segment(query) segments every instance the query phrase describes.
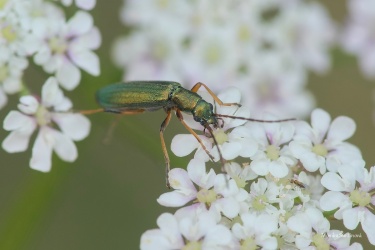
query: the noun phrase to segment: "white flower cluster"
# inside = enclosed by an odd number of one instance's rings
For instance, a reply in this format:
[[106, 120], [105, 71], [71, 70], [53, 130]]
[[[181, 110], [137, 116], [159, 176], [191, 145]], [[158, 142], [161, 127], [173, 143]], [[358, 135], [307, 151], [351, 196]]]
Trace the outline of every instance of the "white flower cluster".
[[344, 49], [348, 52], [358, 56], [360, 67], [365, 75], [371, 78], [375, 78], [375, 28], [374, 30], [375, 22], [375, 2], [372, 0], [348, 0], [349, 17], [341, 38], [341, 41]]
[[[4, 129], [11, 132], [2, 143], [3, 149], [10, 153], [22, 152], [27, 150], [30, 138], [35, 130], [39, 131], [32, 149], [32, 156], [30, 162], [31, 168], [45, 172], [50, 171], [52, 151], [56, 152], [61, 159], [71, 162], [77, 158], [77, 150], [73, 141], [83, 140], [88, 134], [90, 129], [90, 123], [88, 119], [80, 114], [71, 114], [67, 113], [72, 107], [71, 101], [65, 97], [59, 85], [68, 90], [72, 90], [80, 83], [82, 69], [92, 75], [100, 75], [99, 59], [93, 51], [101, 45], [101, 37], [99, 31], [93, 24], [93, 18], [89, 13], [80, 10], [67, 20], [62, 8], [58, 6], [58, 2], [53, 3], [49, 1], [39, 0], [6, 0], [0, 2], [0, 109], [7, 103], [7, 94], [19, 93], [21, 97], [18, 107], [19, 111], [11, 111], [5, 118], [3, 124]], [[30, 93], [29, 88], [29, 82], [23, 80], [24, 71], [28, 66], [28, 59], [32, 57], [35, 64], [40, 65], [47, 74], [51, 75], [43, 86], [41, 95]], [[76, 4], [79, 8], [87, 10], [91, 9], [95, 6], [96, 0], [76, 0]], [[61, 0], [62, 5], [70, 5], [73, 1]]]
[[[170, 171], [169, 180], [173, 191], [162, 194], [157, 200], [161, 205], [169, 207], [182, 207], [173, 214], [165, 213], [158, 218], [157, 223], [159, 228], [146, 231], [141, 238], [141, 249], [307, 249], [364, 249], [360, 243], [350, 243], [351, 235], [331, 228], [329, 219], [343, 220], [344, 227], [352, 231], [360, 223], [371, 244], [375, 246], [375, 216], [373, 212], [375, 201], [375, 171], [374, 166], [367, 170], [359, 149], [346, 141], [355, 132], [355, 124], [352, 119], [342, 116], [332, 120], [328, 113], [320, 109], [312, 111], [311, 124], [304, 121], [297, 121], [281, 123], [258, 123], [225, 118], [223, 128], [214, 129], [214, 135], [226, 162], [224, 171], [219, 173], [217, 166], [220, 162], [217, 147], [210, 135], [201, 135], [204, 144], [217, 163], [214, 168], [207, 169], [210, 159], [191, 135], [177, 135], [172, 141], [172, 151], [179, 156], [187, 155], [197, 148], [193, 159], [189, 162], [187, 169], [175, 168]], [[242, 107], [218, 107], [216, 113], [234, 116], [247, 116], [249, 111]], [[225, 102], [239, 102], [240, 91], [229, 89], [217, 96]]]
[[328, 70], [330, 66], [329, 50], [335, 40], [335, 27], [324, 8], [318, 2], [293, 0], [213, 1], [173, 1], [167, 0], [159, 1], [147, 0], [143, 1], [131, 0], [125, 2], [122, 10], [121, 17], [125, 25], [133, 27], [129, 35], [118, 40], [114, 48], [113, 59], [119, 66], [125, 68], [125, 80], [152, 79], [173, 80], [183, 83], [185, 87], [198, 81], [208, 83], [213, 90], [221, 89], [223, 85], [235, 84], [247, 97], [246, 102], [254, 110], [253, 116], [257, 117], [265, 111], [272, 111], [282, 115], [295, 117], [308, 115], [314, 105], [314, 99], [305, 88], [307, 70], [322, 73]]
[[[25, 70], [28, 66], [28, 58], [33, 57], [34, 61], [37, 65], [41, 65], [46, 73], [55, 75], [58, 81], [65, 89], [70, 90], [74, 89], [78, 84], [81, 77], [80, 68], [93, 75], [97, 75], [100, 73], [98, 57], [92, 51], [100, 46], [101, 40], [99, 31], [93, 24], [93, 19], [91, 15], [84, 11], [79, 11], [67, 21], [61, 8], [54, 4], [48, 1], [38, 0], [8, 0], [0, 2], [0, 109], [7, 103], [7, 94], [12, 94], [22, 91], [24, 84], [22, 78]], [[95, 4], [95, 0], [81, 1], [83, 0], [77, 0], [77, 5], [87, 9], [92, 8]], [[72, 1], [61, 1], [66, 4]]]

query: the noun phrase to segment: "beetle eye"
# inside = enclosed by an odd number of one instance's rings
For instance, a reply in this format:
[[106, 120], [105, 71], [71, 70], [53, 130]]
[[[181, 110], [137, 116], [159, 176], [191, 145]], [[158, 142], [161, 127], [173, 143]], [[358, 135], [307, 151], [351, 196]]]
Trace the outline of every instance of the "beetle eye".
[[213, 105], [210, 103], [209, 103], [211, 111], [212, 109], [213, 111]]

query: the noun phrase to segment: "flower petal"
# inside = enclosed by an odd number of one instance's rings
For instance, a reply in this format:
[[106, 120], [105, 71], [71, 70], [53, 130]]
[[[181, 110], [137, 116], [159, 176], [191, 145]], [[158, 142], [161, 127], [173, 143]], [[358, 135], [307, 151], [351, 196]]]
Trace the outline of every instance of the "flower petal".
[[26, 125], [29, 126], [29, 123], [34, 120], [30, 117], [25, 115], [18, 111], [10, 111], [8, 115], [5, 118], [3, 123], [3, 127], [5, 130], [10, 131], [20, 129]]
[[35, 114], [39, 106], [39, 103], [37, 99], [33, 96], [22, 96], [19, 101], [21, 102], [17, 106], [19, 110], [26, 114]]
[[334, 191], [338, 191], [338, 192], [342, 191], [346, 191], [345, 185], [342, 178], [337, 174], [336, 173], [328, 172], [324, 174], [321, 180], [321, 184], [326, 188], [329, 190]]
[[362, 227], [366, 234], [370, 243], [373, 245], [375, 245], [375, 215], [367, 210], [364, 215], [364, 219], [362, 222]]
[[96, 0], [76, 0], [76, 5], [80, 8], [86, 10], [90, 10], [94, 8], [96, 4]]
[[70, 53], [70, 57], [75, 64], [79, 67], [84, 70], [88, 73], [94, 76], [98, 76], [100, 73], [100, 65], [98, 56], [93, 52], [89, 50], [83, 50], [81, 51], [74, 51]]
[[313, 129], [316, 129], [319, 134], [319, 139], [323, 139], [323, 138], [328, 130], [331, 120], [331, 118], [329, 114], [325, 111], [321, 109], [316, 109], [312, 112], [311, 117], [311, 124]]
[[37, 136], [32, 149], [32, 157], [30, 160], [30, 167], [33, 169], [44, 172], [49, 172], [51, 168], [52, 147], [53, 141], [52, 135], [49, 133], [51, 129], [41, 128]]
[[62, 87], [63, 87], [67, 90], [73, 90], [78, 85], [81, 78], [81, 74], [78, 68], [67, 59], [68, 60], [65, 60], [61, 67], [58, 68], [56, 75], [57, 78]]
[[185, 156], [189, 154], [195, 149], [198, 147], [199, 143], [193, 135], [189, 134], [179, 134], [173, 137], [171, 144], [171, 151], [177, 156], [181, 157]]
[[84, 11], [79, 11], [68, 21], [68, 25], [69, 35], [71, 36], [75, 36], [83, 34], [89, 31], [93, 26], [93, 17], [88, 13]]
[[55, 105], [60, 103], [63, 99], [64, 95], [61, 89], [59, 88], [57, 80], [55, 77], [51, 77], [47, 79], [42, 88], [42, 100], [43, 104], [47, 107], [51, 107]]
[[88, 118], [84, 116], [81, 114], [75, 114], [71, 113], [67, 114], [59, 113], [53, 113], [52, 119], [58, 124], [62, 132], [73, 140], [75, 141], [79, 141], [87, 137], [90, 131], [91, 124]]
[[194, 194], [186, 195], [176, 190], [171, 192], [165, 193], [159, 196], [159, 197], [157, 200], [158, 203], [163, 206], [170, 207], [178, 207], [182, 206], [186, 204], [192, 200], [196, 197], [196, 194]]
[[327, 135], [327, 139], [339, 142], [346, 140], [351, 137], [354, 133], [356, 129], [356, 125], [353, 119], [344, 116], [340, 116], [335, 119], [332, 123]]
[[71, 162], [75, 161], [78, 156], [77, 148], [76, 147], [72, 140], [72, 139], [58, 131], [54, 130], [53, 129], [54, 143], [53, 148], [57, 154], [62, 160], [66, 161]]
[[359, 212], [360, 212], [358, 208], [351, 208], [353, 209], [348, 209], [344, 211], [343, 212], [343, 222], [345, 227], [350, 230], [354, 230], [357, 227], [360, 220], [359, 219]]
[[329, 192], [324, 193], [322, 197], [320, 199], [320, 207], [325, 211], [331, 211], [341, 206], [341, 205], [349, 198], [340, 192], [332, 191], [327, 191]]

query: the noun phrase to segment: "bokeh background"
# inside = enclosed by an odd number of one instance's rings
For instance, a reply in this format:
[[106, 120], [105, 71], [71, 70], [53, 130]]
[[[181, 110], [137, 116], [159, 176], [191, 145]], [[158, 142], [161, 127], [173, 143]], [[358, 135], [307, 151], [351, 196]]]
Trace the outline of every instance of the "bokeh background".
[[[31, 150], [20, 154], [10, 154], [0, 151], [0, 249], [47, 249], [138, 249], [141, 234], [148, 229], [156, 228], [156, 219], [162, 212], [169, 211], [159, 205], [156, 200], [161, 193], [166, 192], [164, 170], [164, 160], [159, 139], [159, 127], [165, 116], [163, 110], [134, 116], [125, 116], [120, 119], [110, 136], [109, 129], [118, 118], [112, 114], [97, 114], [89, 117], [92, 123], [92, 132], [88, 138], [78, 143], [79, 157], [73, 164], [63, 162], [54, 155], [52, 171], [48, 174], [35, 171], [28, 167]], [[373, 118], [374, 106], [373, 100], [375, 81], [366, 79], [359, 70], [356, 58], [343, 53], [340, 49], [332, 49], [333, 69], [324, 75], [309, 74], [308, 89], [315, 95], [318, 107], [325, 109], [334, 117], [341, 115], [352, 117], [357, 122], [357, 131], [349, 141], [360, 148], [368, 167], [375, 163], [375, 134]], [[112, 65], [110, 52], [114, 39], [127, 31], [119, 20], [119, 10], [124, 2], [118, 1], [98, 1], [95, 9], [91, 12], [102, 34], [103, 44], [97, 52], [101, 61], [101, 76], [94, 77], [84, 73], [81, 83], [76, 90], [64, 93], [72, 99], [76, 109], [91, 109], [97, 107], [94, 96], [97, 89], [122, 79], [123, 72]], [[333, 18], [338, 22], [343, 22], [347, 14], [345, 1], [321, 1], [326, 7]], [[33, 83], [34, 91], [38, 92], [47, 75], [38, 67], [34, 66], [29, 68], [26, 74], [27, 81]], [[165, 134], [168, 145], [174, 135], [186, 132], [177, 119], [173, 118]], [[170, 153], [172, 167], [186, 167], [189, 157], [179, 158]], [[1, 121], [18, 101], [17, 96], [12, 96], [8, 105], [0, 111]], [[0, 129], [0, 139], [6, 138], [7, 132]], [[367, 242], [359, 237], [358, 242]]]

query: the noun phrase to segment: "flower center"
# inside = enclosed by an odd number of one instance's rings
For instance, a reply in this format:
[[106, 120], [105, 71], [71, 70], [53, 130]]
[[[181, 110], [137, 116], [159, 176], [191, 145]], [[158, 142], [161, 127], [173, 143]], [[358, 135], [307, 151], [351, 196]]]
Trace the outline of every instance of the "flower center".
[[9, 1], [7, 0], [0, 0], [0, 9], [3, 9], [7, 3]]
[[237, 185], [239, 188], [243, 188], [245, 187], [247, 183], [246, 184], [246, 180], [243, 179], [238, 176], [233, 176], [235, 177], [232, 177], [235, 181]]
[[195, 241], [192, 241], [188, 242], [185, 246], [180, 249], [184, 250], [201, 250], [202, 248], [202, 243], [200, 242]]
[[205, 57], [205, 61], [209, 64], [214, 64], [220, 61], [221, 55], [220, 51], [221, 51], [220, 47], [216, 44], [211, 44], [206, 50]]
[[244, 25], [241, 25], [239, 28], [238, 32], [238, 36], [239, 40], [245, 42], [250, 40], [251, 34], [249, 31], [248, 26]]
[[200, 203], [203, 203], [210, 204], [215, 201], [216, 201], [217, 197], [217, 195], [215, 191], [213, 190], [201, 189], [197, 194], [197, 198]]
[[370, 194], [364, 191], [361, 191], [357, 189], [354, 189], [350, 194], [350, 199], [353, 203], [357, 204], [362, 207], [364, 207], [371, 203], [371, 198]]
[[255, 197], [255, 198], [252, 202], [252, 207], [256, 210], [260, 211], [265, 209], [266, 205], [266, 204], [268, 201], [268, 200], [266, 195], [262, 195]]
[[158, 0], [157, 3], [160, 8], [164, 9], [168, 7], [170, 1], [168, 0]]
[[153, 47], [152, 53], [154, 58], [158, 60], [162, 60], [168, 57], [169, 51], [169, 50], [165, 42], [161, 41], [156, 41]]
[[322, 144], [317, 144], [312, 148], [312, 152], [313, 152], [318, 155], [321, 156], [325, 157], [328, 153], [328, 151], [326, 147]]
[[52, 52], [56, 54], [64, 54], [66, 52], [67, 46], [65, 39], [63, 39], [58, 37], [54, 37], [49, 40], [49, 47], [50, 47]]
[[268, 145], [266, 148], [266, 154], [269, 159], [273, 160], [273, 161], [278, 159], [280, 155], [279, 156], [280, 151], [279, 148], [273, 145]]
[[50, 113], [44, 106], [40, 105], [39, 106], [37, 110], [35, 115], [38, 125], [43, 126], [47, 125], [51, 123], [51, 115]]
[[228, 135], [223, 131], [225, 130], [219, 129], [217, 131], [216, 129], [213, 133], [218, 144], [221, 145], [228, 141]]
[[315, 234], [312, 238], [312, 240], [317, 249], [325, 250], [329, 250], [330, 249], [330, 245], [325, 241], [324, 236], [323, 234], [317, 233], [319, 234]]
[[241, 246], [240, 249], [243, 250], [254, 250], [258, 249], [256, 243], [252, 237], [248, 237], [250, 238], [247, 238], [241, 242]]
[[17, 35], [15, 31], [12, 27], [13, 26], [7, 25], [6, 26], [2, 28], [1, 33], [2, 33], [2, 37], [10, 43], [14, 41], [15, 39], [16, 41]]
[[1, 84], [5, 79], [7, 79], [9, 75], [9, 69], [7, 65], [4, 65], [0, 67], [0, 80]]

